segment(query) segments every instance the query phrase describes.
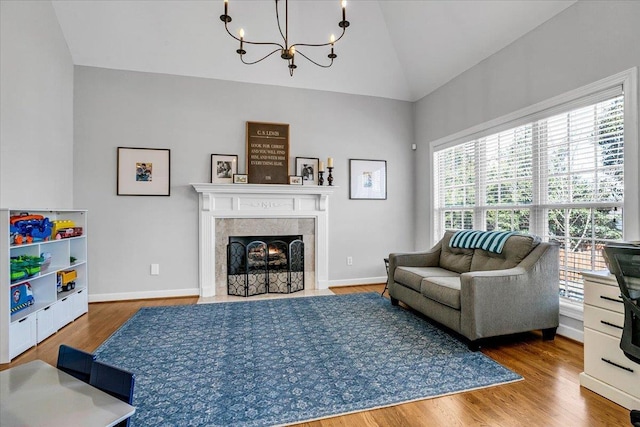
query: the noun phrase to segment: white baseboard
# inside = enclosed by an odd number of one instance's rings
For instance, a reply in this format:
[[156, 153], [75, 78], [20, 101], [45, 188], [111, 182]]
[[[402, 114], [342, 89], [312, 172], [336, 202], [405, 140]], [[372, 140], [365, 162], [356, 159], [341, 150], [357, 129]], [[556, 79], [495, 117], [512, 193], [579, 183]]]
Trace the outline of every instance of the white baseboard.
[[165, 298], [176, 297], [199, 296], [199, 288], [193, 288], [191, 289], [168, 290], [156, 291], [130, 292], [122, 293], [98, 294], [89, 294], [89, 302], [106, 302], [111, 301], [134, 300], [142, 299]]
[[557, 334], [582, 343], [584, 342], [584, 334], [583, 330], [573, 328], [566, 325], [560, 324], [557, 330]]
[[384, 276], [379, 277], [361, 278], [348, 279], [338, 280], [332, 280], [328, 281], [328, 287], [337, 286], [335, 287], [342, 286], [347, 286], [362, 285], [375, 284], [386, 283], [388, 277]]

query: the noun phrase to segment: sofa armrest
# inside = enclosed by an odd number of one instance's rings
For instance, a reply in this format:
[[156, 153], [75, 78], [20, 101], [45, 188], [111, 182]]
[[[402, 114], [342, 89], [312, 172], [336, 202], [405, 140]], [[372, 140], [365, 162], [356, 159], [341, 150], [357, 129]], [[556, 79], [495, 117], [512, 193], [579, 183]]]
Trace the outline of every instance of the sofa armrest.
[[393, 283], [393, 279], [396, 268], [400, 266], [419, 267], [425, 267], [438, 266], [440, 257], [440, 245], [438, 245], [428, 251], [405, 253], [391, 253], [389, 256], [388, 284]]
[[550, 243], [541, 243], [516, 267], [504, 270], [470, 272], [461, 274], [461, 333], [471, 340], [486, 337], [503, 335], [538, 329], [556, 328], [559, 323], [559, 291], [558, 246]]

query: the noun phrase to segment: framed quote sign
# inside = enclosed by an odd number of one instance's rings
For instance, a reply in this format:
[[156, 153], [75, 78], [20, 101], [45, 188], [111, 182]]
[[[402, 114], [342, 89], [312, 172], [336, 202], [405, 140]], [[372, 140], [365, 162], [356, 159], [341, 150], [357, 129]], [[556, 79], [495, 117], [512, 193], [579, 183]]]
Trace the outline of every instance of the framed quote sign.
[[289, 125], [285, 124], [254, 122], [247, 122], [247, 171], [249, 183], [260, 184], [289, 184]]

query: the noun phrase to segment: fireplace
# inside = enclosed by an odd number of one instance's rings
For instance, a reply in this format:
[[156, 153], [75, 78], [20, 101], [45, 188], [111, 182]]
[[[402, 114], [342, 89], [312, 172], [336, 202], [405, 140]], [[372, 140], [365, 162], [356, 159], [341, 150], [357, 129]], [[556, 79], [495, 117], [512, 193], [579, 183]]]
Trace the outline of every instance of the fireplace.
[[199, 196], [199, 284], [200, 296], [204, 298], [227, 294], [227, 257], [226, 248], [229, 236], [248, 235], [258, 236], [271, 235], [303, 235], [304, 246], [305, 278], [305, 290], [319, 290], [328, 288], [328, 252], [329, 196], [334, 193], [335, 187], [317, 186], [239, 184], [192, 184]]
[[293, 235], [291, 236], [230, 236], [227, 248], [227, 291], [228, 295], [247, 297], [267, 293], [282, 293], [286, 294], [304, 290], [304, 244], [302, 235]]

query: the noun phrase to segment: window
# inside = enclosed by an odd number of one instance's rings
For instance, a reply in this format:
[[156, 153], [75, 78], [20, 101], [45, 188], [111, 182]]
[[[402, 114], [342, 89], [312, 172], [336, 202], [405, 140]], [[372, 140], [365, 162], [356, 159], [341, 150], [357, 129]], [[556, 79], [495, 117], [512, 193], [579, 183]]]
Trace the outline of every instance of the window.
[[434, 202], [435, 232], [439, 237], [447, 229], [513, 230], [539, 235], [546, 241], [554, 241], [560, 245], [560, 295], [575, 300], [583, 300], [581, 271], [606, 269], [601, 251], [605, 243], [623, 239], [624, 178], [624, 98], [620, 87], [613, 94], [611, 90], [597, 96], [597, 102], [591, 97], [581, 105], [555, 109], [558, 113], [539, 113], [536, 119], [505, 130], [465, 141], [451, 147], [436, 150], [434, 154]]

